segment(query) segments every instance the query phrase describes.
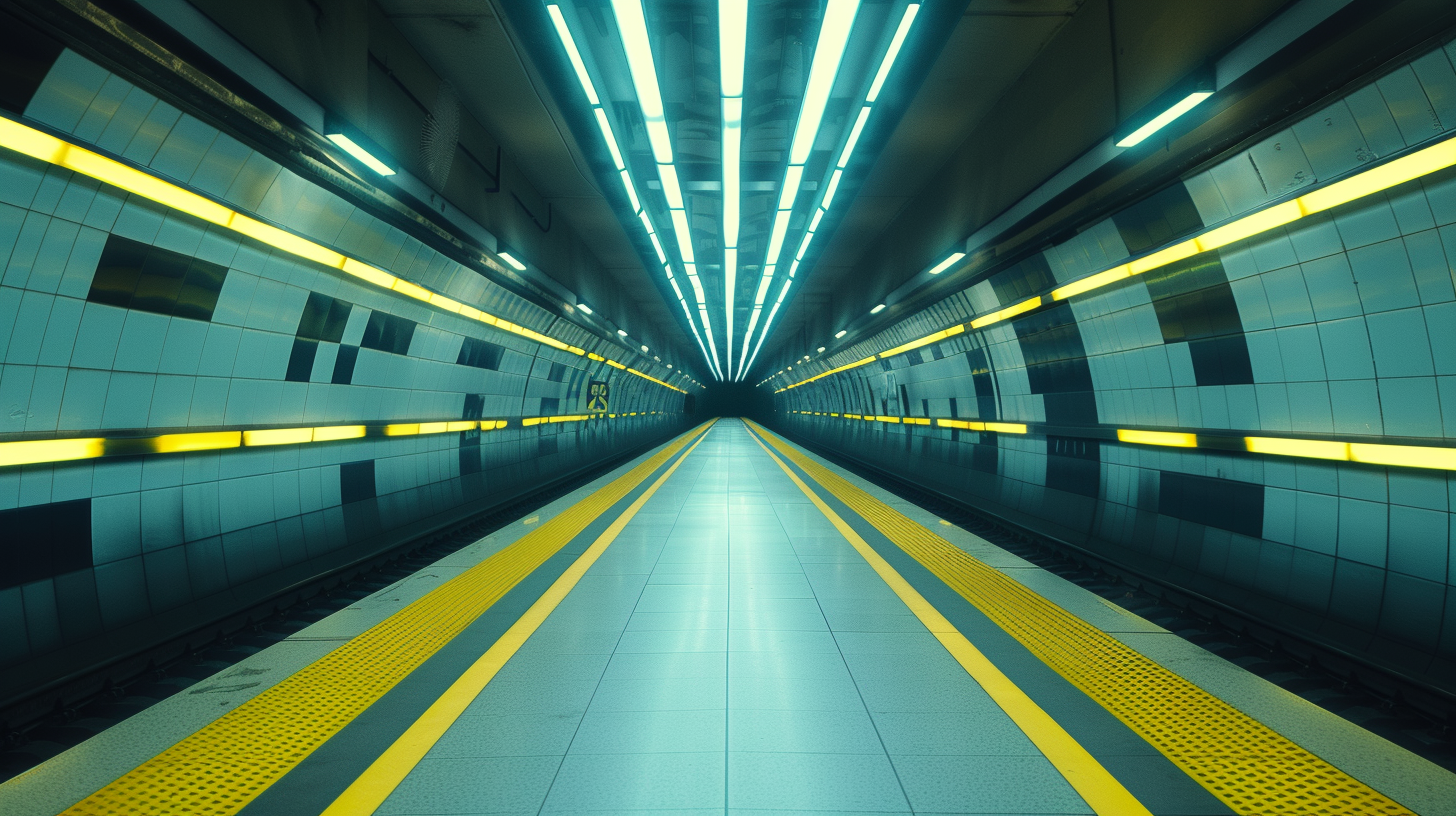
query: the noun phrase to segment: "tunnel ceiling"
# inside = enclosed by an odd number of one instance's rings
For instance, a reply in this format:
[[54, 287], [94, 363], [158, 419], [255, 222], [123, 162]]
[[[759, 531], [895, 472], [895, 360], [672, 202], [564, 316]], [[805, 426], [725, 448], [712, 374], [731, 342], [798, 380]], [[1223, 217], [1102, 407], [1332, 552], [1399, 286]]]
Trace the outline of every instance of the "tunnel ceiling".
[[[965, 2], [766, 0], [718, 3], [711, 0], [569, 0], [496, 4], [490, 0], [380, 1], [392, 20], [511, 151], [543, 194], [588, 241], [645, 321], [680, 328], [679, 359], [695, 361], [698, 378], [755, 381], [774, 366], [833, 342], [836, 328], [865, 329], [868, 310], [897, 287], [966, 247], [967, 237], [1100, 143], [1205, 61], [1224, 53], [1289, 5], [1280, 0], [1172, 4], [1141, 0], [976, 0]], [[1240, 89], [1241, 105], [1210, 107], [1192, 142], [1177, 134], [1104, 172], [1093, 195], [1072, 199], [1085, 221], [1123, 197], [1166, 182], [1207, 156], [1197, 140], [1228, 146], [1288, 112], [1256, 87]], [[740, 179], [736, 241], [723, 179], [737, 170]], [[743, 22], [742, 88], [734, 88], [733, 23]], [[741, 103], [740, 156], [732, 161], [731, 121]], [[964, 275], [946, 274], [936, 284], [966, 286]], [[1260, 83], [1294, 83], [1266, 73]]]

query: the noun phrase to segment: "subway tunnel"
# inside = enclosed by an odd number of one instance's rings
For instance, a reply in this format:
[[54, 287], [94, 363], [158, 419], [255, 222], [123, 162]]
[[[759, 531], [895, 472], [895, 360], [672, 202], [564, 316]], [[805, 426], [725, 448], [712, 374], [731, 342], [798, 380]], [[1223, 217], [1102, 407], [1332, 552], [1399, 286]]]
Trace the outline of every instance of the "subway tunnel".
[[1456, 49], [1456, 5], [1435, 0], [0, 0], [0, 815], [56, 814], [943, 814], [1411, 814], [1456, 816]]

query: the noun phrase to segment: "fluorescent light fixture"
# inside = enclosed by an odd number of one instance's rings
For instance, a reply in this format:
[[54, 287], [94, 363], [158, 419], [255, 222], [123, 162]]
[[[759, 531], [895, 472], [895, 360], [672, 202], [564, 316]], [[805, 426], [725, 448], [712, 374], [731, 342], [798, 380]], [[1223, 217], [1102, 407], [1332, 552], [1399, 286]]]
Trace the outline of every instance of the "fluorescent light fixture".
[[519, 271], [524, 271], [528, 267], [510, 254], [506, 252], [499, 252], [498, 254], [500, 258], [506, 261], [512, 267]]
[[697, 304], [701, 307], [706, 304], [705, 292], [701, 282], [701, 278], [695, 274], [689, 274], [688, 279], [693, 288]]
[[730, 247], [724, 249], [725, 323], [725, 361], [729, 376], [732, 377], [732, 354], [734, 334], [734, 320], [736, 285], [737, 257], [737, 249]]
[[666, 164], [672, 162], [670, 143], [667, 138], [664, 110], [655, 71], [655, 67], [643, 9], [640, 0], [612, 0], [612, 6], [622, 40], [635, 90], [645, 120], [657, 163]]
[[880, 303], [874, 307], [870, 310], [870, 314], [876, 314], [882, 311], [886, 308], [886, 304]]
[[617, 143], [605, 112], [602, 108], [596, 107], [594, 111], [598, 124], [613, 160], [616, 170], [624, 171], [625, 165]]
[[634, 185], [627, 170], [622, 170], [620, 176], [625, 190], [628, 196], [634, 212], [641, 212], [642, 208]]
[[794, 277], [798, 268], [800, 264], [800, 260], [796, 259], [791, 263], [788, 274], [790, 278]]
[[722, 97], [741, 97], [743, 93], [743, 79], [746, 50], [748, 0], [719, 0], [720, 65]]
[[826, 349], [826, 347], [822, 347], [822, 346], [817, 348], [817, 353], [823, 353]]
[[811, 232], [806, 232], [799, 248], [796, 254], [796, 262], [802, 260], [814, 236], [814, 232], [810, 231]]
[[790, 149], [789, 162], [792, 166], [805, 163], [816, 139], [826, 104], [830, 95], [859, 4], [859, 0], [828, 0], [815, 47], [808, 80]]
[[655, 233], [650, 233], [649, 236], [650, 240], [659, 259], [659, 262], [666, 262], [666, 255], [658, 237]]
[[[779, 295], [776, 301], [776, 305], [783, 302], [793, 282], [792, 279], [786, 279], [782, 287]], [[767, 329], [767, 324], [765, 327], [765, 332]]]
[[674, 166], [670, 164], [658, 166], [662, 187], [670, 209], [675, 210], [682, 210], [684, 206], [679, 180]]
[[741, 157], [741, 122], [742, 98], [726, 98], [722, 100], [723, 114], [722, 145], [722, 177], [724, 240], [725, 246], [736, 246], [740, 227], [741, 191], [740, 163]]
[[593, 310], [583, 303], [576, 304], [576, 308], [584, 313], [584, 314], [591, 315], [593, 314]]
[[843, 173], [842, 169], [836, 169], [832, 175], [830, 181], [827, 186], [820, 207], [827, 210], [830, 207]]
[[839, 339], [843, 337], [847, 334], [847, 330], [840, 330], [834, 335], [835, 339]]
[[966, 256], [964, 252], [956, 252], [951, 255], [928, 271], [929, 275], [937, 275]]
[[816, 231], [825, 213], [825, 209], [817, 209], [813, 217], [809, 226], [808, 231], [812, 233], [812, 232]]
[[866, 99], [869, 103], [875, 101], [902, 47], [909, 30], [919, 10], [919, 4], [910, 4], [906, 10], [883, 60], [878, 70]]
[[791, 210], [801, 185], [804, 169], [803, 165], [792, 165], [787, 168], [777, 209], [782, 210]]
[[764, 301], [768, 290], [772, 282], [773, 274], [767, 271], [761, 278], [755, 297], [755, 305], [761, 305]]
[[[767, 263], [771, 266], [776, 263], [788, 228], [790, 214], [790, 210], [779, 210], [776, 215], [766, 256]], [[769, 274], [768, 267], [765, 267], [765, 275]]]
[[871, 110], [870, 106], [863, 106], [851, 131], [850, 135], [837, 163], [838, 168], [846, 167], [864, 127]]
[[648, 353], [649, 351], [649, 347], [645, 345], [641, 345], [640, 348], [643, 353]]
[[396, 171], [392, 169], [355, 142], [349, 137], [342, 133], [327, 134], [327, 137], [351, 156], [365, 165], [378, 174], [386, 176], [396, 175]]
[[1213, 91], [1201, 90], [1189, 94], [1180, 101], [1141, 127], [1117, 142], [1115, 146], [1125, 148], [1135, 146], [1183, 115], [1212, 95]]
[[557, 32], [567, 52], [568, 57], [590, 103], [595, 106], [600, 104], [599, 98], [587, 71], [578, 49], [558, 5], [547, 5], [548, 13]]
[[694, 252], [685, 211], [681, 209], [674, 209], [669, 211], [673, 222], [674, 232], [678, 242], [681, 258], [685, 264], [690, 264], [695, 262]]

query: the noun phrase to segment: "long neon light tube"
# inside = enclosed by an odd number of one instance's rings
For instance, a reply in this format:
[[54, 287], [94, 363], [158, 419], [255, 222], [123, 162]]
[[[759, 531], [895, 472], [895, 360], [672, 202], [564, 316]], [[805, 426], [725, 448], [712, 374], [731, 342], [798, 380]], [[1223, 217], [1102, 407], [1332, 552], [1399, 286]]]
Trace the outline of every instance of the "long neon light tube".
[[719, 0], [719, 27], [720, 79], [722, 102], [722, 190], [725, 316], [725, 365], [729, 379], [733, 376], [734, 319], [737, 266], [737, 249], [740, 225], [741, 196], [740, 173], [744, 73], [746, 56], [748, 0]]

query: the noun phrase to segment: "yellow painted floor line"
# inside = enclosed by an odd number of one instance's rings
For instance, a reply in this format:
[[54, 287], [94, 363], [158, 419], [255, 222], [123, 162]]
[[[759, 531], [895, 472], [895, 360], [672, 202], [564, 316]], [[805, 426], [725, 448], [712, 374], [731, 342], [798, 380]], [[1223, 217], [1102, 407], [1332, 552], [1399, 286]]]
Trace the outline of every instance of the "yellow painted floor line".
[[636, 499], [508, 630], [463, 674], [378, 758], [323, 812], [322, 816], [367, 816], [373, 814], [441, 738], [507, 662], [545, 621], [644, 505], [706, 437], [706, 432], [642, 494]]
[[[771, 450], [756, 436], [752, 437], [835, 527], [957, 661], [1026, 735], [1098, 816], [1151, 816], [1150, 812], [1083, 747], [987, 658], [811, 489]], [[764, 433], [763, 428], [753, 425], [754, 430]]]
[[1057, 672], [1115, 716], [1238, 814], [1412, 814], [1408, 809], [1220, 699], [974, 557], [880, 501], [757, 425], [752, 425], [759, 434], [833, 496], [854, 511]]
[[628, 495], [709, 426], [705, 425], [684, 434], [652, 456], [494, 555], [456, 576], [354, 638], [182, 740], [65, 811], [69, 814], [235, 814], [411, 673], [621, 499]]

